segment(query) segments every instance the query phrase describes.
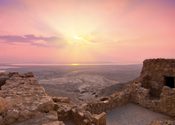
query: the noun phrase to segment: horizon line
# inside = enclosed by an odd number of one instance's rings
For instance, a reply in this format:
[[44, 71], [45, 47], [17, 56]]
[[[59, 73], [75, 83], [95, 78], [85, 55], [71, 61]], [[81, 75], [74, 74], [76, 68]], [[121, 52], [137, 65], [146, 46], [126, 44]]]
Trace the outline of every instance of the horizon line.
[[50, 63], [14, 63], [12, 64], [8, 64], [6, 65], [17, 66], [80, 66], [93, 65], [91, 66], [96, 65], [142, 65], [142, 63], [52, 63], [54, 64]]

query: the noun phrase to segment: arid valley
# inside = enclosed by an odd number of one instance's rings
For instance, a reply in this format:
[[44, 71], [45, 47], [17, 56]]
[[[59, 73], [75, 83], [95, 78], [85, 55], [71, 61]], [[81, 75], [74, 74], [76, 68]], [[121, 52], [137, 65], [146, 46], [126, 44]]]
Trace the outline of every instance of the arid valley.
[[48, 65], [42, 66], [25, 66], [21, 65], [15, 66], [6, 70], [6, 71], [11, 72], [19, 72], [23, 73], [28, 72], [33, 72], [36, 77], [41, 85], [45, 88], [47, 93], [52, 96], [66, 96], [71, 97], [72, 101], [81, 102], [83, 99], [83, 101], [87, 100], [87, 101], [92, 99], [96, 96], [102, 96], [109, 95], [115, 91], [116, 89], [120, 89], [124, 84], [138, 77], [141, 70], [142, 65], [138, 65], [89, 65], [70, 66], [72, 65], [62, 66], [56, 65], [50, 66], [46, 66]]

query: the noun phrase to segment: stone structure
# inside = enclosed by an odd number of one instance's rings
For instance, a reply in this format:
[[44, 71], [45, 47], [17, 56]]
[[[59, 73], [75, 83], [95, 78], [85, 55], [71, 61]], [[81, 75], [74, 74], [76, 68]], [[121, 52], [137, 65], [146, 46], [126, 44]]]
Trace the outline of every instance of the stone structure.
[[[93, 114], [94, 113], [100, 113], [105, 112], [112, 109], [125, 104], [129, 102], [135, 103], [139, 105], [154, 111], [163, 113], [170, 116], [171, 117], [175, 117], [175, 90], [174, 86], [175, 82], [174, 83], [175, 69], [175, 60], [171, 59], [151, 59], [149, 60], [145, 60], [143, 64], [143, 68], [140, 77], [136, 79], [133, 83], [128, 84], [123, 90], [115, 92], [115, 93], [108, 97], [105, 97], [98, 100], [94, 102], [88, 103], [85, 109], [89, 111]], [[161, 122], [161, 124], [165, 123], [166, 122]], [[169, 123], [173, 123], [175, 122], [171, 122]]]
[[159, 99], [155, 99], [151, 97], [150, 93], [149, 91], [151, 90], [141, 87], [141, 83], [137, 83], [137, 84], [133, 90], [131, 99], [132, 99], [131, 101], [140, 105], [146, 108], [150, 109], [154, 111], [160, 112], [170, 116], [175, 117], [175, 89], [172, 89], [166, 86], [163, 87], [161, 91], [161, 95]]
[[143, 67], [140, 78], [137, 80], [140, 82], [136, 88], [137, 89], [132, 90], [135, 96], [133, 96], [133, 102], [137, 103], [147, 108], [151, 109], [155, 111], [161, 112], [171, 116], [175, 116], [175, 76], [175, 60], [173, 59], [151, 59], [149, 60], [145, 60], [143, 64]]
[[[86, 110], [85, 111], [86, 104], [84, 105], [78, 106], [74, 104], [68, 102], [66, 98], [66, 101], [67, 102], [63, 101], [65, 98], [64, 96], [61, 100], [59, 96], [58, 99], [55, 97], [54, 96], [55, 104], [55, 111], [57, 111], [58, 119], [58, 120], [63, 121], [69, 120], [73, 121], [76, 125], [106, 125], [106, 113], [103, 112], [99, 114], [93, 114]], [[59, 100], [60, 100], [62, 101], [58, 101]]]
[[93, 102], [88, 103], [86, 106], [87, 107], [83, 107], [88, 111], [89, 111], [94, 114], [98, 114], [104, 112], [105, 112], [112, 109], [123, 105], [128, 103], [130, 100], [131, 95], [130, 95], [132, 90], [129, 85], [128, 87], [127, 87], [124, 89], [120, 91], [118, 91], [114, 93], [108, 97], [100, 98], [100, 99]]
[[104, 112], [98, 115], [95, 115], [94, 118], [94, 124], [97, 125], [105, 125], [106, 123], [106, 113]]
[[141, 82], [143, 87], [149, 89], [150, 91], [151, 96], [157, 98], [155, 97], [159, 98], [161, 93], [162, 88], [166, 85], [172, 88], [175, 88], [175, 59], [148, 59], [143, 62], [143, 66], [141, 74], [140, 79], [139, 81]]

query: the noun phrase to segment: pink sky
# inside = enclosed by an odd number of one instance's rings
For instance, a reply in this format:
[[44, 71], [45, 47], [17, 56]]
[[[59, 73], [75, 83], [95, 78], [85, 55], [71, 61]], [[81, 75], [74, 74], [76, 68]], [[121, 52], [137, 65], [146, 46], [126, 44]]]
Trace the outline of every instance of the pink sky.
[[115, 63], [119, 64], [140, 63], [147, 58], [175, 58], [175, 1], [173, 0], [0, 0], [0, 57], [1, 63]]

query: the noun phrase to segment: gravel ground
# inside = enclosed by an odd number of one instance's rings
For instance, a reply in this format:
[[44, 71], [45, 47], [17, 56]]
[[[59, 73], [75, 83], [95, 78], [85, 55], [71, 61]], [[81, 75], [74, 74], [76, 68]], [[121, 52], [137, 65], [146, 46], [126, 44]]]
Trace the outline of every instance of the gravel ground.
[[171, 119], [167, 116], [163, 115], [159, 113], [154, 112], [147, 109], [141, 107], [137, 105], [129, 103], [129, 104], [126, 105], [115, 109], [111, 111], [107, 114], [107, 125], [149, 125], [150, 122], [154, 120], [165, 119]]

